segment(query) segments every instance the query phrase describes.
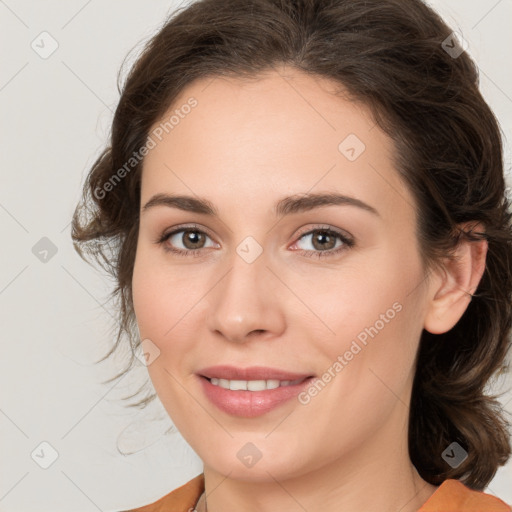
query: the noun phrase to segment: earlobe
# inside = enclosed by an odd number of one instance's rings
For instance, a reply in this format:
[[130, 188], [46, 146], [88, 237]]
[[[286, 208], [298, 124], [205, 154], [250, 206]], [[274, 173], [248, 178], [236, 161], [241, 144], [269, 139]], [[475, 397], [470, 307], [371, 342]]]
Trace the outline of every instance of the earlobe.
[[[445, 260], [436, 274], [436, 278], [431, 280], [427, 310], [423, 327], [432, 334], [440, 334], [448, 331], [455, 326], [466, 310], [479, 284], [485, 269], [488, 244], [486, 238], [474, 241], [461, 237], [452, 258]], [[466, 223], [459, 226], [463, 231], [484, 232], [482, 224]]]

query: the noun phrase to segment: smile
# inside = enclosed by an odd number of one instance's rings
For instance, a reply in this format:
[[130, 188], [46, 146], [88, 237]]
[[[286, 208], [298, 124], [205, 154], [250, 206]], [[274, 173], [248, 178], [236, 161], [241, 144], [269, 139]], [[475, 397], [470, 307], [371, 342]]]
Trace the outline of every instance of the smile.
[[276, 379], [260, 380], [231, 380], [215, 378], [211, 378], [210, 383], [215, 386], [218, 386], [225, 389], [234, 391], [238, 390], [251, 391], [261, 391], [275, 389], [279, 387], [292, 386], [301, 383], [305, 378], [301, 378], [294, 380], [285, 380], [281, 381]]

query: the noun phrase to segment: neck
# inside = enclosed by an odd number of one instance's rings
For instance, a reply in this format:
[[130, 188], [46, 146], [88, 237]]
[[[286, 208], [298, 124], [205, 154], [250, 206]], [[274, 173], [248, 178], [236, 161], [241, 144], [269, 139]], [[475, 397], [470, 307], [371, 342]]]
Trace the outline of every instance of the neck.
[[325, 512], [363, 510], [367, 512], [417, 512], [437, 488], [421, 479], [412, 466], [408, 476], [404, 475], [399, 482], [382, 475], [378, 483], [365, 477], [363, 482], [353, 483], [345, 482], [334, 486], [325, 484], [320, 487], [320, 492], [300, 484], [298, 479], [271, 484], [257, 484], [251, 485], [246, 482], [235, 482], [215, 474], [215, 480], [226, 485], [222, 492], [209, 484], [214, 477], [205, 467], [205, 491], [196, 507], [195, 512], [237, 512], [241, 510], [249, 512], [268, 512], [278, 510], [291, 511], [315, 510], [315, 506]]
[[[197, 512], [260, 512], [318, 510], [333, 512], [363, 510], [367, 512], [415, 512], [423, 505], [436, 489], [421, 478], [411, 462], [408, 453], [406, 436], [396, 437], [396, 425], [384, 426], [376, 437], [339, 458], [313, 471], [307, 471], [292, 478], [283, 478], [272, 474], [272, 467], [267, 472], [270, 479], [256, 482], [238, 479], [224, 475], [205, 465], [204, 469], [205, 483], [205, 493], [196, 508]], [[390, 432], [394, 432], [397, 443], [390, 442]]]

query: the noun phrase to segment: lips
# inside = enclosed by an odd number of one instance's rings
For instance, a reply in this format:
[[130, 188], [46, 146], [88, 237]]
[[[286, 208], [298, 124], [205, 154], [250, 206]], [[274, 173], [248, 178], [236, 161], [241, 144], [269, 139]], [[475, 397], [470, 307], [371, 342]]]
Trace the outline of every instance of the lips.
[[267, 367], [256, 366], [245, 368], [241, 368], [225, 365], [219, 365], [206, 368], [198, 371], [197, 374], [209, 379], [213, 378], [231, 380], [242, 380], [246, 381], [255, 380], [268, 380], [293, 381], [313, 376], [312, 374], [302, 373], [302, 374], [290, 372], [284, 370]]
[[204, 393], [211, 403], [223, 412], [233, 416], [250, 418], [262, 415], [288, 402], [295, 397], [307, 386], [314, 376], [306, 373], [301, 374], [275, 368], [263, 367], [238, 368], [231, 366], [215, 366], [202, 369], [197, 374]]

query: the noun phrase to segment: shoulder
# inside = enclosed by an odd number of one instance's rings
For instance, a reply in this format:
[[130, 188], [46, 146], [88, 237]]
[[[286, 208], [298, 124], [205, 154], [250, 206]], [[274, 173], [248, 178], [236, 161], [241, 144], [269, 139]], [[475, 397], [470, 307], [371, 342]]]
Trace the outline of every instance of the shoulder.
[[[444, 481], [421, 508], [417, 512], [512, 512], [512, 508], [500, 499], [488, 494], [470, 489], [457, 480], [449, 479]], [[134, 509], [123, 512], [180, 512], [192, 512], [200, 496], [204, 490], [204, 475], [200, 474], [185, 484], [153, 503]]]
[[128, 510], [123, 512], [192, 512], [200, 496], [204, 490], [204, 474], [200, 474], [183, 485], [153, 503], [137, 508]]
[[421, 508], [418, 512], [512, 512], [512, 508], [497, 497], [478, 491], [472, 490], [459, 481], [454, 479], [449, 479], [444, 481]]

